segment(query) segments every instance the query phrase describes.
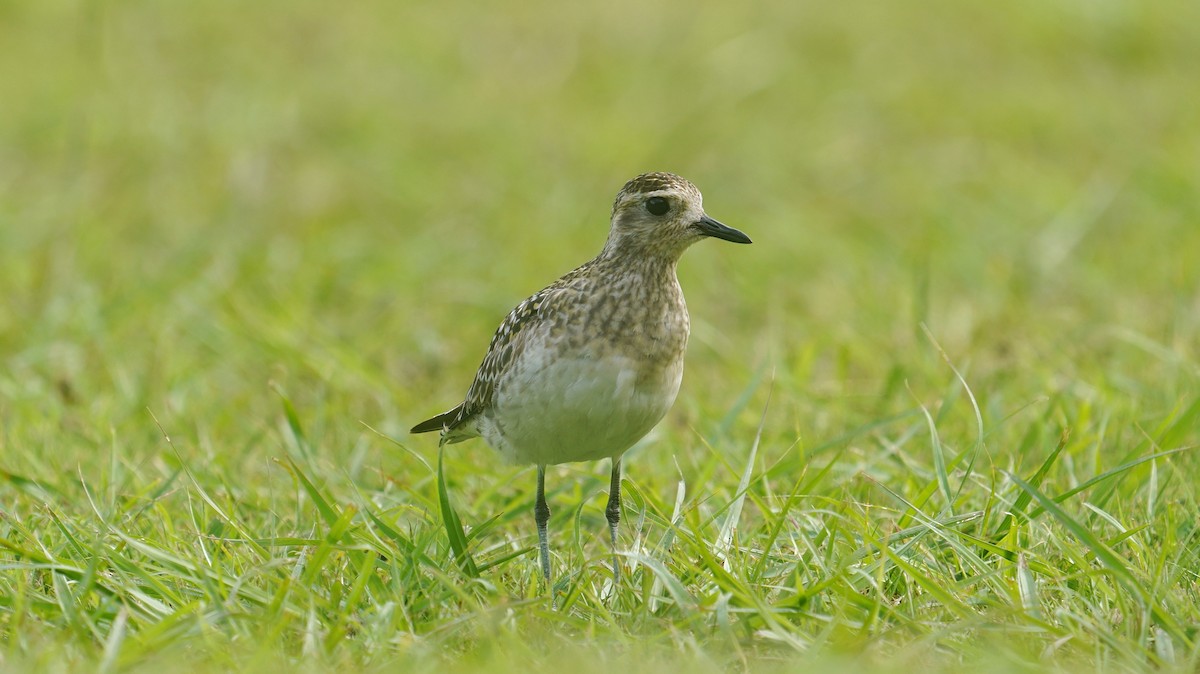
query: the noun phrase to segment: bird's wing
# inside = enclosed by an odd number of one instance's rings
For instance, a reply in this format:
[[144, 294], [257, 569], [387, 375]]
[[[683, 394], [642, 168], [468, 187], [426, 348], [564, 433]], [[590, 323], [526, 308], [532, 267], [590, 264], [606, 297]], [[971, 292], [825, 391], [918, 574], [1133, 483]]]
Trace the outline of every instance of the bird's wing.
[[546, 308], [557, 304], [567, 296], [586, 290], [582, 278], [586, 264], [560, 278], [556, 282], [522, 301], [504, 319], [494, 334], [484, 358], [462, 404], [443, 415], [445, 430], [452, 431], [491, 405], [496, 385], [520, 355], [533, 335], [535, 326], [542, 325]]

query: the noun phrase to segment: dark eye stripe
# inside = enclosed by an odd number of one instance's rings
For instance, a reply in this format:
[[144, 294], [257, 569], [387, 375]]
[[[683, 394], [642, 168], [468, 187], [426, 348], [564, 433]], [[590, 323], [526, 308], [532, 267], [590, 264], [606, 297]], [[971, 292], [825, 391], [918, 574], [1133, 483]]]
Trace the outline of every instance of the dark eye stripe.
[[656, 216], [661, 216], [666, 214], [670, 209], [670, 203], [665, 197], [655, 196], [646, 200], [645, 205], [647, 211]]

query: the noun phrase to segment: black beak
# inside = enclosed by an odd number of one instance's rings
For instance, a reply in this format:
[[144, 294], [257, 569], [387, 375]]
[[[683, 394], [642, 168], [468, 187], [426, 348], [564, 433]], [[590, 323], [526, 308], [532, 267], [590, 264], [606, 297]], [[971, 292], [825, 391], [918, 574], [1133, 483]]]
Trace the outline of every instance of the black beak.
[[745, 234], [738, 230], [727, 226], [716, 220], [711, 218], [706, 215], [701, 219], [692, 225], [696, 229], [704, 235], [736, 243], [747, 244], [752, 243], [751, 239]]

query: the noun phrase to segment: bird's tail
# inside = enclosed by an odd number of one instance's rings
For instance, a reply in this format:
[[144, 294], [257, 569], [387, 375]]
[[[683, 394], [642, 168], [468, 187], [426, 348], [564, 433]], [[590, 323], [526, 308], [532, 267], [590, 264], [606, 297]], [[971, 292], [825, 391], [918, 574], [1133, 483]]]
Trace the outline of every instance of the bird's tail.
[[422, 422], [414, 426], [410, 431], [412, 433], [422, 433], [436, 431], [441, 431], [445, 429], [452, 428], [459, 419], [458, 418], [462, 410], [463, 405], [461, 404], [452, 409]]

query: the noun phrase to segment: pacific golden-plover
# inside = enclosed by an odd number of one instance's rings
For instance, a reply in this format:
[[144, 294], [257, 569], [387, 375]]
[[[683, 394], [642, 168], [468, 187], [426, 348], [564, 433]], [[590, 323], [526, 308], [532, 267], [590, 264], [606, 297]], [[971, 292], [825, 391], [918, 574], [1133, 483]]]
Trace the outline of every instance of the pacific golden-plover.
[[662, 419], [675, 400], [682, 380], [684, 354], [690, 331], [689, 317], [675, 268], [684, 250], [706, 236], [748, 245], [750, 237], [705, 215], [700, 191], [688, 180], [667, 172], [643, 174], [627, 182], [614, 199], [609, 237], [599, 255], [517, 305], [499, 326], [462, 404], [414, 426], [412, 433], [441, 431], [441, 445], [480, 436], [511, 462], [537, 465], [535, 518], [539, 540], [542, 576], [550, 586], [550, 566], [547, 527], [550, 512], [545, 500], [544, 481], [546, 465], [611, 458], [611, 486], [606, 511], [613, 551], [614, 584], [620, 581], [619, 563], [616, 555], [622, 455]]

